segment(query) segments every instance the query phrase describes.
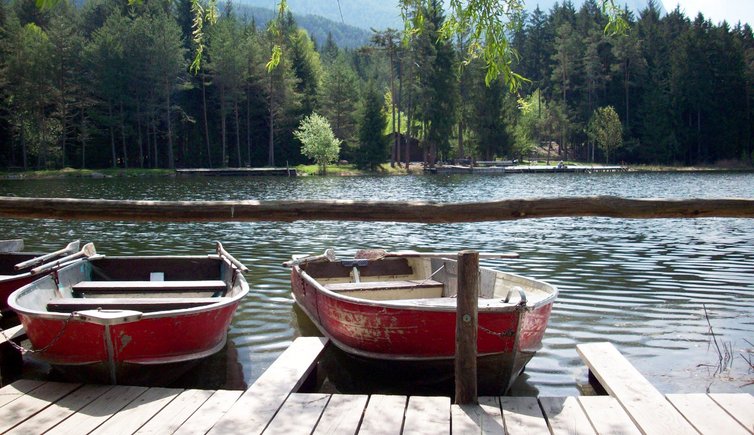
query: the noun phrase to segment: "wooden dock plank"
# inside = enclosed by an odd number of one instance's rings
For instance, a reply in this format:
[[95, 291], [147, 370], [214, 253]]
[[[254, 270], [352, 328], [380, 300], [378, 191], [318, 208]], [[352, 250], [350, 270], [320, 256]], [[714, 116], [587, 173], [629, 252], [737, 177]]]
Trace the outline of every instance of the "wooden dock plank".
[[308, 435], [312, 433], [330, 398], [330, 394], [296, 393], [292, 393], [288, 398], [263, 433], [271, 435]]
[[389, 395], [372, 395], [369, 399], [359, 431], [360, 434], [370, 435], [371, 434], [378, 434], [391, 435], [401, 433], [407, 400], [407, 396]]
[[355, 434], [359, 426], [367, 404], [369, 396], [365, 395], [358, 395], [338, 394], [331, 397], [315, 429], [314, 435], [318, 435]]
[[53, 382], [48, 382], [1, 408], [0, 409], [0, 433], [4, 432], [32, 417], [47, 407], [52, 403], [63, 397], [80, 386], [80, 384], [76, 384]]
[[709, 394], [710, 398], [723, 408], [735, 419], [746, 428], [749, 432], [754, 433], [754, 396], [747, 393], [740, 394], [734, 393], [718, 393], [714, 394]]
[[116, 412], [125, 407], [129, 403], [145, 392], [149, 388], [138, 386], [120, 386], [116, 385], [108, 391], [53, 428], [47, 433], [52, 435], [63, 434], [75, 434], [88, 433], [96, 428], [113, 416]]
[[423, 434], [430, 435], [446, 433], [450, 434], [450, 408], [451, 402], [449, 397], [435, 397], [413, 396], [409, 398], [405, 414], [403, 434]]
[[114, 387], [111, 385], [84, 385], [46, 408], [42, 411], [6, 433], [9, 435], [22, 435], [34, 433], [43, 433], [75, 413]]
[[211, 433], [222, 434], [234, 433], [245, 434], [262, 432], [290, 393], [296, 389], [313, 367], [328, 340], [320, 337], [299, 337], [278, 358], [254, 383], [250, 388], [246, 390], [225, 415], [212, 428]]
[[584, 411], [581, 407], [576, 397], [541, 397], [539, 401], [546, 417], [548, 426], [552, 435], [581, 434], [594, 434], [596, 433]]
[[479, 405], [451, 405], [451, 429], [453, 434], [504, 434], [505, 431], [500, 404], [498, 397], [479, 397]]
[[133, 434], [183, 391], [182, 389], [170, 388], [162, 388], [156, 387], [149, 389], [128, 404], [95, 430], [91, 434]]
[[218, 420], [227, 412], [243, 393], [243, 391], [237, 390], [218, 390], [195, 411], [175, 432], [176, 435], [195, 435], [207, 433]]
[[650, 433], [696, 434], [697, 432], [693, 427], [637, 369], [610, 343], [590, 343], [577, 345], [577, 351], [590, 370], [609, 394], [617, 399], [632, 419], [643, 432]]
[[203, 404], [212, 396], [213, 390], [206, 390], [190, 389], [182, 392], [158, 413], [136, 432], [136, 434], [156, 434], [173, 433]]
[[537, 400], [535, 397], [501, 397], [501, 404], [506, 431], [506, 433], [514, 435], [516, 434], [549, 433], [548, 427], [541, 409]]
[[729, 414], [706, 394], [667, 394], [666, 397], [673, 405], [697, 430], [703, 434], [712, 434], [719, 433], [729, 435], [747, 435], [749, 432]]
[[0, 346], [5, 345], [9, 341], [14, 341], [26, 335], [26, 332], [23, 325], [17, 325], [3, 330], [3, 334], [0, 334]]
[[584, 410], [592, 425], [598, 434], [631, 435], [640, 435], [641, 433], [629, 416], [620, 404], [614, 397], [608, 396], [582, 396], [577, 399]]
[[21, 379], [10, 384], [0, 388], [0, 408], [21, 397], [25, 394], [39, 387], [45, 383], [44, 381], [29, 380]]

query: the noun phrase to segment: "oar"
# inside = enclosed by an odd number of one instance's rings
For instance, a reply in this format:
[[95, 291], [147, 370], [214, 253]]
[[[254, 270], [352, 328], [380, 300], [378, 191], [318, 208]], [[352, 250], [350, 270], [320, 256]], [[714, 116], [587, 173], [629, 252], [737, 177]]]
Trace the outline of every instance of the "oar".
[[247, 272], [248, 268], [226, 251], [220, 241], [216, 241], [216, 249], [217, 255], [226, 259], [238, 269], [242, 272]]
[[30, 272], [32, 275], [36, 275], [51, 269], [59, 266], [70, 261], [83, 257], [91, 257], [96, 255], [96, 250], [93, 243], [89, 243], [85, 244], [83, 248], [78, 252], [56, 260], [52, 262], [39, 266], [31, 270]]
[[[383, 249], [368, 249], [357, 251], [354, 257], [358, 259], [377, 260], [388, 257], [401, 257], [405, 258], [410, 257], [423, 257], [440, 258], [455, 257], [459, 254], [456, 252], [428, 252], [406, 251], [387, 252]], [[480, 258], [519, 258], [519, 254], [511, 252], [509, 253], [489, 253], [483, 252], [478, 254]]]
[[291, 267], [303, 264], [308, 263], [327, 261], [331, 261], [331, 262], [336, 260], [335, 251], [331, 248], [327, 248], [323, 254], [303, 257], [291, 260], [283, 263], [283, 267]]
[[17, 270], [19, 270], [42, 263], [52, 258], [56, 257], [60, 255], [69, 254], [75, 252], [79, 250], [80, 242], [78, 239], [77, 241], [71, 242], [64, 248], [41, 256], [33, 258], [29, 260], [17, 264], [13, 267]]

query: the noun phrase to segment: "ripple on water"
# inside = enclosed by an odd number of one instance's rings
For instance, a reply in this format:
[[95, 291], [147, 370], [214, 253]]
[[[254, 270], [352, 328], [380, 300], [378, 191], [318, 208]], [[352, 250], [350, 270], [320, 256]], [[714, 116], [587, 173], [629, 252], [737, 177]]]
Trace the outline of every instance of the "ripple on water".
[[[514, 391], [547, 395], [577, 394], [586, 380], [586, 371], [575, 350], [575, 344], [609, 340], [662, 392], [754, 392], [753, 375], [742, 358], [754, 336], [754, 221], [745, 219], [702, 219], [622, 220], [603, 218], [561, 218], [443, 225], [317, 221], [285, 223], [268, 222], [178, 223], [68, 222], [51, 219], [26, 220], [0, 219], [0, 238], [23, 237], [32, 250], [53, 250], [76, 238], [96, 243], [98, 251], [110, 255], [155, 254], [199, 254], [212, 252], [214, 240], [221, 240], [227, 249], [250, 267], [251, 292], [239, 307], [228, 337], [233, 345], [233, 366], [239, 366], [244, 382], [253, 382], [298, 335], [314, 333], [309, 325], [300, 324], [293, 310], [288, 271], [279, 265], [293, 254], [316, 254], [331, 246], [342, 256], [352, 255], [356, 249], [374, 247], [444, 251], [467, 249], [520, 252], [521, 258], [514, 260], [485, 260], [482, 264], [549, 281], [561, 289], [540, 352], [532, 359]], [[460, 201], [557, 196], [615, 195], [627, 197], [669, 197], [678, 198], [753, 197], [754, 174], [628, 174], [525, 174], [496, 177], [426, 177], [174, 178], [0, 181], [0, 195], [165, 200], [215, 200], [340, 199]], [[720, 344], [734, 348], [733, 363], [719, 369], [711, 331]]]

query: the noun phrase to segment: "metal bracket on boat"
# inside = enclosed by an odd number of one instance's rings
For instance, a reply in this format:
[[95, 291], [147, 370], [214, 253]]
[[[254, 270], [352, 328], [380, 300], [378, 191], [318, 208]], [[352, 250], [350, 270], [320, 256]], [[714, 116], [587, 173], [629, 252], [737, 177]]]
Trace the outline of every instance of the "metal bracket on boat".
[[345, 259], [340, 261], [341, 265], [345, 267], [364, 267], [368, 266], [370, 260], [366, 259]]
[[525, 306], [527, 302], [526, 294], [523, 288], [519, 286], [515, 286], [510, 289], [509, 290], [503, 302], [505, 303], [509, 303], [513, 295], [517, 292], [519, 295], [519, 300], [518, 305]]
[[142, 312], [130, 310], [114, 310], [94, 309], [74, 312], [81, 321], [103, 325], [114, 325], [134, 322], [140, 320], [143, 314]]

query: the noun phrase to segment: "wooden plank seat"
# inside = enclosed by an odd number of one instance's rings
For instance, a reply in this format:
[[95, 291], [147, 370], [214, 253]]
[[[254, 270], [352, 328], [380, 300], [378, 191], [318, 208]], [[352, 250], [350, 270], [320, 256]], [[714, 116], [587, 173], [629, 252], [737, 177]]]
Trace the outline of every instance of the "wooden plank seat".
[[184, 309], [197, 307], [221, 302], [227, 298], [215, 297], [208, 297], [204, 298], [90, 298], [53, 298], [47, 304], [47, 312], [63, 312], [68, 313], [76, 311], [91, 310], [95, 310], [99, 308], [106, 310], [131, 310], [145, 312], [149, 312]]
[[120, 293], [171, 292], [208, 292], [217, 294], [221, 294], [225, 292], [227, 288], [226, 283], [222, 280], [187, 280], [185, 281], [83, 281], [73, 285], [71, 290], [76, 294], [97, 294]]
[[337, 292], [376, 290], [393, 290], [430, 288], [443, 287], [443, 283], [433, 280], [397, 280], [393, 281], [369, 281], [342, 283], [325, 284], [325, 288]]

